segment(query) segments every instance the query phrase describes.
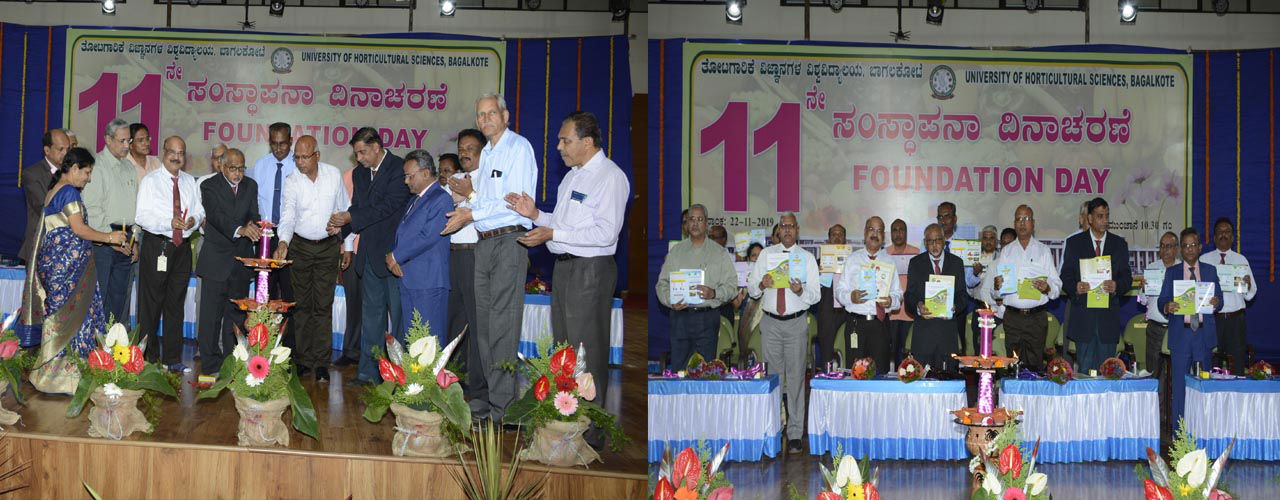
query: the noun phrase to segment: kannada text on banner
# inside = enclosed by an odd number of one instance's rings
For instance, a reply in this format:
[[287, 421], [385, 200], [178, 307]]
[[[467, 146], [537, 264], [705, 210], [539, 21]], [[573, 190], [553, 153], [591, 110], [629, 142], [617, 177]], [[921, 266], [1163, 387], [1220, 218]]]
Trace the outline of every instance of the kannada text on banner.
[[354, 38], [68, 29], [67, 37], [67, 105], [63, 122], [81, 137], [81, 145], [102, 151], [104, 126], [114, 117], [147, 124], [153, 137], [152, 154], [156, 153], [165, 137], [176, 135], [185, 138], [191, 174], [209, 172], [207, 151], [220, 142], [244, 151], [249, 165], [268, 152], [268, 126], [276, 121], [292, 124], [294, 139], [309, 134], [318, 140], [322, 160], [345, 170], [354, 165], [348, 141], [358, 127], [377, 127], [386, 146], [401, 155], [414, 148], [437, 154], [455, 149], [451, 141], [460, 129], [474, 127], [474, 102], [482, 93], [502, 91], [504, 41], [399, 40]]
[[1060, 239], [1076, 229], [1080, 202], [1101, 195], [1111, 204], [1111, 230], [1125, 237], [1133, 248], [1155, 247], [1161, 232], [1185, 227], [1190, 186], [1190, 57], [1178, 55], [1025, 52], [686, 43], [684, 73], [685, 203], [703, 203], [732, 232], [772, 225], [780, 212], [797, 212], [804, 234], [824, 237], [827, 227], [840, 222], [857, 235], [866, 217], [904, 218], [917, 236], [941, 200], [956, 202], [963, 233], [988, 224], [1011, 228], [1014, 209], [1024, 202], [1035, 209], [1039, 239]]

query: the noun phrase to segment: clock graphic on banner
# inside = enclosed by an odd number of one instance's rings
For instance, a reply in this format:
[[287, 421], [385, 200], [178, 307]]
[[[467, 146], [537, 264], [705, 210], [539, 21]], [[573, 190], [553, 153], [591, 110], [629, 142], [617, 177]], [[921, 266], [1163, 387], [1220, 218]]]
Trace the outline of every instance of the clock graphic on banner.
[[931, 72], [929, 78], [929, 85], [935, 99], [944, 100], [952, 98], [956, 85], [956, 77], [954, 72], [948, 65], [938, 65]]
[[270, 58], [270, 62], [274, 72], [282, 74], [290, 73], [294, 60], [294, 56], [290, 49], [283, 47], [279, 47], [272, 52]]

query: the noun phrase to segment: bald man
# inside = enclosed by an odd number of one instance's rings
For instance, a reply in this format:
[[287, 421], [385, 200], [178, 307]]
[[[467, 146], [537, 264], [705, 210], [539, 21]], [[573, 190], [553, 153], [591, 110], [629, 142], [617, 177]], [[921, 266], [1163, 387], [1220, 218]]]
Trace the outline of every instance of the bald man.
[[927, 226], [924, 232], [924, 240], [926, 251], [911, 259], [908, 266], [908, 283], [904, 294], [905, 306], [915, 318], [912, 339], [911, 352], [918, 361], [935, 369], [945, 369], [948, 365], [955, 366], [949, 355], [959, 352], [959, 343], [955, 331], [956, 319], [942, 317], [926, 309], [924, 303], [927, 298], [925, 293], [926, 285], [932, 275], [952, 276], [954, 285], [951, 303], [956, 317], [969, 307], [970, 299], [964, 284], [964, 262], [957, 256], [944, 250], [946, 239], [941, 225], [935, 223]]
[[65, 155], [70, 146], [70, 140], [61, 129], [52, 129], [44, 134], [42, 141], [44, 156], [40, 161], [23, 169], [21, 173], [21, 182], [27, 208], [27, 222], [24, 240], [19, 256], [25, 261], [30, 260], [35, 248], [35, 239], [48, 190], [54, 184], [53, 176], [60, 166]]
[[135, 219], [143, 231], [140, 249], [138, 295], [138, 324], [141, 335], [154, 339], [162, 317], [165, 321], [161, 342], [151, 342], [146, 351], [147, 361], [159, 360], [172, 372], [182, 372], [187, 368], [181, 360], [185, 296], [192, 269], [192, 253], [189, 238], [206, 217], [194, 177], [183, 171], [187, 161], [186, 144], [180, 137], [173, 136], [165, 139], [161, 152], [162, 167], [152, 171], [143, 178], [138, 190]]
[[199, 294], [200, 310], [197, 319], [198, 325], [197, 336], [201, 361], [200, 374], [217, 377], [225, 355], [236, 345], [231, 325], [243, 323], [245, 315], [229, 300], [245, 298], [253, 275], [251, 270], [237, 261], [236, 257], [254, 258], [254, 247], [261, 235], [257, 222], [261, 219], [258, 208], [256, 181], [245, 176], [245, 159], [242, 151], [221, 146], [222, 153], [215, 152], [215, 157], [221, 154], [224, 164], [219, 173], [200, 184], [201, 204], [207, 216], [204, 232], [203, 245], [195, 271], [202, 281]]

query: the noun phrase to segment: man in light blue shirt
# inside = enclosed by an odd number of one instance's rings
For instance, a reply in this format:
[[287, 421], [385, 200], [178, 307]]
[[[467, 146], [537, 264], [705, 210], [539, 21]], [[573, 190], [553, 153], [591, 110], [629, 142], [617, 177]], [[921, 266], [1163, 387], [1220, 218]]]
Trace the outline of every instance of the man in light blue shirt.
[[[280, 219], [284, 180], [297, 171], [295, 160], [292, 150], [291, 126], [283, 122], [276, 122], [269, 125], [269, 153], [258, 159], [246, 173], [258, 186], [258, 205], [262, 219], [278, 226]], [[269, 275], [269, 290], [270, 298], [292, 302], [294, 298], [290, 266], [286, 266], [277, 270]], [[283, 341], [286, 346], [293, 347], [294, 338], [292, 322], [286, 323]], [[275, 249], [279, 244], [279, 237], [272, 235], [269, 248]]]
[[501, 368], [501, 362], [515, 360], [522, 323], [524, 297], [523, 290], [528, 269], [527, 249], [518, 242], [532, 226], [532, 221], [511, 209], [504, 197], [509, 193], [533, 195], [536, 191], [537, 167], [532, 147], [526, 139], [507, 128], [509, 116], [505, 102], [500, 94], [484, 94], [477, 101], [477, 126], [488, 140], [481, 153], [479, 169], [471, 177], [476, 180], [474, 190], [469, 179], [452, 179], [449, 184], [453, 192], [467, 199], [450, 216], [443, 234], [453, 233], [473, 221], [479, 237], [475, 253], [475, 292], [478, 315], [475, 333], [488, 391], [486, 400], [479, 398], [470, 401], [473, 416], [501, 422], [507, 407], [516, 397], [516, 381], [514, 374]]

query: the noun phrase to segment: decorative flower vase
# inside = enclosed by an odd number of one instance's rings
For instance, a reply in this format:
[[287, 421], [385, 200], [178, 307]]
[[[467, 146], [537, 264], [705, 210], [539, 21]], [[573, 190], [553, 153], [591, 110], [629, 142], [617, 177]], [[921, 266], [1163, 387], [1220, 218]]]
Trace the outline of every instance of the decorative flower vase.
[[401, 404], [391, 404], [390, 409], [396, 416], [395, 434], [392, 443], [392, 453], [397, 456], [407, 456], [440, 458], [454, 456], [456, 452], [468, 451], [463, 443], [453, 444], [441, 434], [441, 427], [444, 419], [442, 415], [435, 412], [415, 410]]
[[252, 446], [265, 447], [278, 445], [287, 447], [289, 443], [289, 431], [282, 418], [283, 411], [290, 405], [287, 397], [263, 402], [235, 395], [235, 404], [240, 416], [237, 435], [239, 446]]
[[[0, 406], [0, 425], [12, 425], [17, 423], [20, 418], [20, 415], [14, 412]], [[9, 387], [9, 383], [6, 381], [0, 381], [0, 396]], [[15, 388], [15, 393], [19, 389]]]
[[150, 433], [153, 428], [144, 415], [137, 407], [137, 403], [144, 393], [140, 390], [134, 390], [122, 389], [123, 394], [119, 396], [108, 396], [100, 386], [91, 393], [90, 398], [93, 404], [88, 413], [90, 425], [88, 432], [89, 436], [119, 440], [138, 431]]
[[976, 456], [985, 455], [985, 451], [988, 445], [999, 433], [1003, 426], [988, 426], [977, 424], [965, 424], [968, 430], [966, 438], [966, 446], [972, 455]]
[[534, 460], [551, 466], [567, 467], [585, 465], [600, 460], [599, 454], [585, 442], [583, 435], [591, 423], [584, 415], [575, 422], [550, 421], [544, 426], [535, 430], [533, 439], [528, 448], [521, 451], [521, 460]]

